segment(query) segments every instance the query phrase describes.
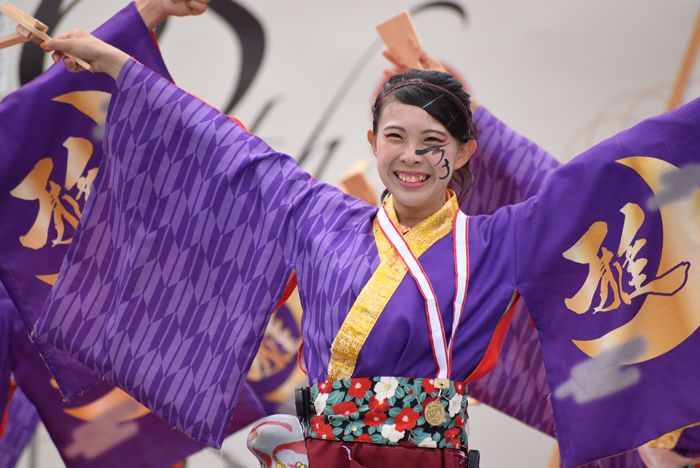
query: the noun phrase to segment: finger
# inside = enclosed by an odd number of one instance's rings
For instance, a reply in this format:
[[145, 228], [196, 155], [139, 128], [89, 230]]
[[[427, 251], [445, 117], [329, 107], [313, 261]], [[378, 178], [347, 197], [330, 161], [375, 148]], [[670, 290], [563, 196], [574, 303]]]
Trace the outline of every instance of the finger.
[[207, 7], [208, 0], [207, 1], [199, 0], [187, 0], [185, 4], [192, 11], [192, 15], [197, 16], [202, 14], [206, 11]]
[[54, 38], [54, 40], [63, 40], [71, 38], [72, 36], [73, 31], [69, 31], [69, 32], [62, 34], [59, 36]]
[[383, 56], [390, 62], [394, 65], [400, 68], [403, 68], [402, 64], [399, 63], [389, 50], [386, 49], [382, 51]]
[[67, 53], [71, 53], [71, 51], [74, 46], [74, 40], [70, 39], [52, 39], [46, 42], [44, 49], [46, 51], [52, 51], [59, 56], [59, 58], [63, 57]]
[[71, 51], [66, 49], [73, 46], [73, 39], [80, 36], [83, 31], [79, 30], [72, 30], [48, 41], [42, 43], [42, 47], [46, 50], [51, 51], [53, 50], [58, 51]]
[[423, 50], [419, 56], [419, 60], [421, 64], [425, 70], [431, 70], [438, 71], [447, 72], [443, 64], [437, 59], [430, 55], [425, 51]]
[[406, 69], [394, 68], [392, 69], [388, 68], [384, 68], [383, 71], [384, 76], [386, 77], [387, 81], [393, 77], [394, 75], [402, 73], [406, 71]]
[[66, 56], [63, 60], [66, 67], [70, 72], [74, 73], [80, 70], [77, 64], [74, 59], [72, 59]]
[[44, 42], [41, 42], [40, 46], [46, 53], [51, 52], [55, 50], [48, 47], [47, 41], [42, 41]]
[[382, 70], [385, 80], [385, 81], [389, 81], [395, 73], [394, 74], [394, 70], [388, 68], [384, 68], [383, 71]]
[[63, 59], [64, 55], [62, 52], [58, 51], [54, 51], [52, 54], [52, 59], [54, 63], [57, 63]]
[[430, 69], [434, 64], [435, 60], [428, 53], [423, 50], [420, 55], [419, 58], [420, 63], [425, 67], [423, 68]]
[[56, 44], [55, 39], [50, 40], [42, 42], [41, 46], [44, 50], [46, 52], [57, 51], [54, 53], [60, 53], [55, 46]]

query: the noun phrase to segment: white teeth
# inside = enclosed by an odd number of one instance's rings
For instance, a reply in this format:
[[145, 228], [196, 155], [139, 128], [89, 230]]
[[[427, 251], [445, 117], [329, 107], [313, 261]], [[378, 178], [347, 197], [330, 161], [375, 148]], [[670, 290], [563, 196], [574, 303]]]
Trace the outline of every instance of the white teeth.
[[417, 176], [419, 177], [413, 176], [407, 176], [400, 174], [397, 173], [398, 178], [403, 181], [405, 182], [412, 183], [421, 182], [427, 179], [427, 175]]

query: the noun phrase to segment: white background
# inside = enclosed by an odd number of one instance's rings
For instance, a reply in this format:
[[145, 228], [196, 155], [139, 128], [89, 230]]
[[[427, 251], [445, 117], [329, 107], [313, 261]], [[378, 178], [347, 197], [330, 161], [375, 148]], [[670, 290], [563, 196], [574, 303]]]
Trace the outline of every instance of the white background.
[[[513, 128], [530, 138], [563, 162], [597, 142], [641, 120], [664, 111], [700, 6], [697, 0], [592, 0], [575, 2], [564, 0], [474, 0], [460, 2], [468, 10], [469, 24], [463, 24], [455, 14], [441, 9], [423, 13], [413, 19], [425, 49], [457, 68], [471, 83], [476, 99]], [[278, 150], [296, 156], [344, 78], [377, 36], [373, 26], [418, 3], [396, 0], [321, 1], [249, 0], [240, 2], [262, 21], [267, 40], [264, 59], [257, 78], [233, 114], [244, 123], [250, 123], [271, 97], [279, 101], [257, 133]], [[240, 56], [238, 40], [212, 11], [199, 18], [173, 19], [159, 42], [174, 79], [182, 87], [215, 106], [224, 106], [236, 80]], [[355, 160], [372, 158], [364, 136], [370, 124], [370, 103], [379, 81], [381, 69], [387, 65], [378, 50], [324, 129], [317, 147], [304, 168], [314, 174], [328, 141], [341, 137], [338, 152], [322, 178], [332, 183]], [[553, 440], [482, 406], [471, 409], [471, 446], [482, 452], [482, 466], [492, 468], [509, 466], [546, 467], [553, 448]], [[126, 4], [124, 0], [81, 0], [51, 34], [55, 36], [74, 27], [93, 29]], [[17, 46], [0, 54], [0, 95], [17, 88]], [[45, 435], [41, 436], [40, 467], [62, 466]], [[211, 452], [194, 457], [188, 467], [226, 466], [219, 453]], [[256, 466], [253, 459], [236, 442], [227, 442], [224, 451], [246, 466]], [[38, 2], [34, 0], [13, 0], [14, 5], [33, 15]], [[698, 80], [692, 78], [684, 100], [700, 95]], [[371, 169], [367, 177], [380, 188], [378, 178]]]

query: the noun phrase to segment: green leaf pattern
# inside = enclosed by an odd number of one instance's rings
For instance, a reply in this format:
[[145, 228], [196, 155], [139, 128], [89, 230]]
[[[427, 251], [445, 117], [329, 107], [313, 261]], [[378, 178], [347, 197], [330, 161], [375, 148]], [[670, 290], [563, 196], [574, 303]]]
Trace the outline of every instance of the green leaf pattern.
[[[437, 448], [454, 448], [467, 447], [467, 435], [463, 428], [467, 421], [467, 386], [459, 382], [450, 382], [450, 387], [442, 390], [433, 387], [433, 379], [395, 377], [375, 377], [346, 379], [310, 386], [311, 404], [309, 409], [311, 415], [304, 424], [306, 437], [341, 441]], [[445, 422], [438, 426], [432, 426], [426, 420], [423, 414], [426, 404], [438, 398], [445, 411]], [[412, 409], [413, 418], [410, 422], [394, 420], [405, 409]], [[376, 420], [378, 414], [386, 416], [386, 420], [378, 424]], [[317, 414], [316, 408], [322, 408], [321, 414]], [[421, 414], [419, 418], [415, 421], [415, 413]]]

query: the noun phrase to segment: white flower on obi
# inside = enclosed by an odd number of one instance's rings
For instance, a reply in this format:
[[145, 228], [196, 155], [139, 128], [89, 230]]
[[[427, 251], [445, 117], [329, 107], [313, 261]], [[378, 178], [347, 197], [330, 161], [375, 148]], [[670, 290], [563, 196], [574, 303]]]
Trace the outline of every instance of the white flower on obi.
[[457, 394], [455, 394], [455, 396], [449, 400], [449, 413], [450, 417], [453, 417], [460, 412], [461, 408], [461, 404], [463, 399], [463, 395]]
[[395, 391], [398, 386], [398, 380], [393, 377], [382, 377], [379, 382], [374, 385], [375, 397], [380, 403], [384, 400], [392, 397], [395, 395]]
[[325, 393], [319, 393], [315, 400], [314, 399], [314, 404], [317, 416], [323, 414], [329, 394]]
[[433, 448], [437, 448], [437, 442], [430, 437], [426, 437], [418, 443], [418, 447]]
[[398, 442], [405, 435], [405, 431], [396, 431], [396, 425], [393, 424], [389, 425], [384, 425], [380, 434], [387, 439], [392, 442]]

